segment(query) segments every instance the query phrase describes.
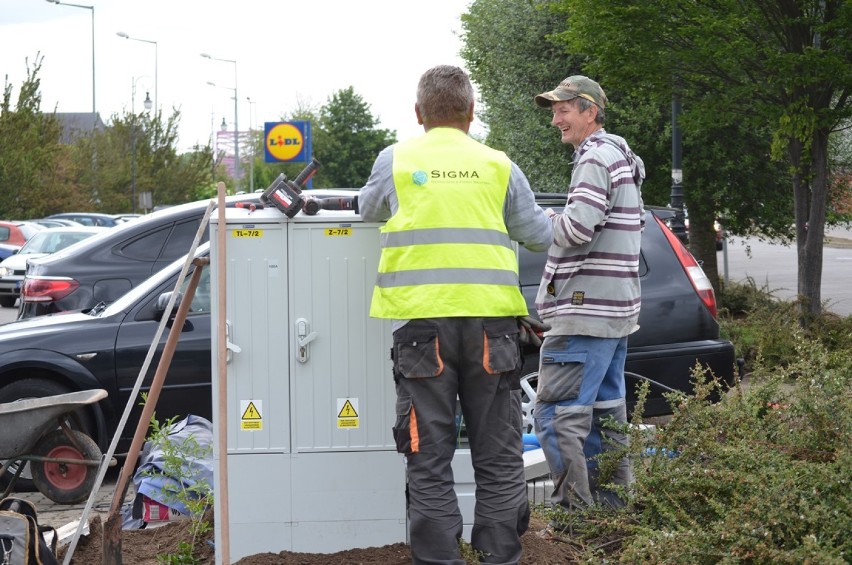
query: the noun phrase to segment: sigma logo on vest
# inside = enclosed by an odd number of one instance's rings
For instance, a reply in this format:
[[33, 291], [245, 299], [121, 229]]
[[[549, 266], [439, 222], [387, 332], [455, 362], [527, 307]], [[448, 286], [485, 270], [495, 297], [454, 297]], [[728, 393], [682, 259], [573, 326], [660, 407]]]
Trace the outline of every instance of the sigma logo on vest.
[[479, 175], [477, 171], [450, 171], [432, 170], [429, 175], [433, 179], [479, 179]]

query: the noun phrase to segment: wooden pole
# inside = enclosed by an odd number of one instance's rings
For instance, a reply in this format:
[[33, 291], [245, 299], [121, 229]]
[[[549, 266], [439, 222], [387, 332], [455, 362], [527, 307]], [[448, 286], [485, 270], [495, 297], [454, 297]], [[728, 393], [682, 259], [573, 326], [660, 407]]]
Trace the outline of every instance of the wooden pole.
[[226, 325], [227, 321], [226, 302], [227, 279], [226, 246], [226, 236], [227, 232], [226, 219], [225, 184], [220, 181], [217, 185], [218, 197], [217, 265], [218, 313], [217, 358], [218, 374], [218, 409], [216, 415], [216, 421], [218, 437], [218, 469], [219, 477], [217, 490], [215, 496], [219, 503], [217, 512], [214, 519], [219, 526], [220, 538], [215, 541], [220, 548], [221, 561], [223, 565], [230, 565], [229, 511], [227, 452], [227, 347]]
[[192, 261], [196, 266], [185, 294], [180, 303], [149, 391], [128, 453], [117, 481], [110, 510], [103, 527], [102, 565], [122, 565], [121, 528], [122, 519], [120, 511], [131, 477], [135, 470], [136, 463], [146, 437], [148, 428], [155, 409], [158, 398], [175, 350], [204, 265], [209, 264], [209, 258], [199, 258]]

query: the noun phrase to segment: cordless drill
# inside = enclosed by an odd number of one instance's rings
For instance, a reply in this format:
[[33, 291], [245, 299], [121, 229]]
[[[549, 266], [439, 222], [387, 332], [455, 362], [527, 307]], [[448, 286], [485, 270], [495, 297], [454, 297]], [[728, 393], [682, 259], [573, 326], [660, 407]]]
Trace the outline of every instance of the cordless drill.
[[316, 172], [320, 166], [319, 160], [313, 159], [291, 182], [282, 172], [261, 195], [260, 200], [266, 204], [272, 204], [280, 210], [289, 218], [293, 218], [305, 205], [305, 199], [302, 195], [302, 187]]

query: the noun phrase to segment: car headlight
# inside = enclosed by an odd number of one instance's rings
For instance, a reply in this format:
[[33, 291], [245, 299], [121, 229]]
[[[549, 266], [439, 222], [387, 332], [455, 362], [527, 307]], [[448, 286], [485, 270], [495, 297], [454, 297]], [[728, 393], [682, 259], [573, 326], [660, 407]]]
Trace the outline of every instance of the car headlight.
[[13, 274], [13, 270], [8, 268], [9, 267], [0, 267], [0, 277], [4, 277], [9, 276]]

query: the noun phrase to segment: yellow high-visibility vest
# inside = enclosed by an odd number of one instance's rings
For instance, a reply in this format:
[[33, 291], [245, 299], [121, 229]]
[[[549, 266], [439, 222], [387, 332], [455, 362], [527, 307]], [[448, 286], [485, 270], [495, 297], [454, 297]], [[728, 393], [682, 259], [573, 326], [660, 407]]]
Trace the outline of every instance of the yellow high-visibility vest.
[[491, 317], [528, 315], [528, 309], [519, 288], [518, 267], [516, 247], [509, 237], [505, 225], [503, 211], [512, 164], [504, 153], [487, 147], [454, 128], [434, 128], [423, 136], [397, 144], [393, 154], [393, 175], [399, 208], [381, 229], [382, 252], [369, 315], [379, 318], [404, 319], [440, 317]]

